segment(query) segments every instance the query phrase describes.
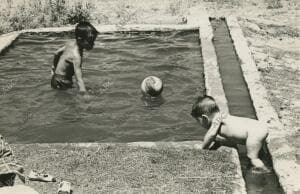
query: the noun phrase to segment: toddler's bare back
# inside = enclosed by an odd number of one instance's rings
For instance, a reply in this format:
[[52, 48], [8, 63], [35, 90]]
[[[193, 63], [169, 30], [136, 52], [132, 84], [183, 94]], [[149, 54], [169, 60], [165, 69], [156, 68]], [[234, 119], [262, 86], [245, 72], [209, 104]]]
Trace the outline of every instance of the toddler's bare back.
[[251, 138], [255, 139], [258, 141], [264, 141], [264, 140], [268, 134], [268, 132], [267, 128], [264, 124], [257, 120], [247, 118], [228, 115], [228, 116], [223, 119], [222, 122], [223, 124], [220, 131], [220, 135], [229, 139], [231, 139], [237, 141], [237, 143], [245, 142], [246, 139], [250, 137]]

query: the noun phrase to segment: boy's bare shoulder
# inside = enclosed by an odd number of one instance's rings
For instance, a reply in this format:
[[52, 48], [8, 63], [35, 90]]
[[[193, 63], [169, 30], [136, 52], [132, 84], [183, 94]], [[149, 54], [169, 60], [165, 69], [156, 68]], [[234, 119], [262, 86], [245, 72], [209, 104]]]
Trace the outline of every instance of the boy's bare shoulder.
[[74, 41], [68, 41], [67, 43], [66, 41], [64, 48], [65, 46], [65, 51], [74, 51], [77, 47], [76, 42]]
[[75, 40], [70, 40], [66, 42], [65, 45], [67, 47], [71, 47], [75, 45], [76, 44]]
[[76, 58], [80, 57], [79, 50], [78, 52], [78, 47], [75, 41], [68, 41], [66, 44], [65, 42], [64, 51], [65, 58], [70, 58], [68, 59]]

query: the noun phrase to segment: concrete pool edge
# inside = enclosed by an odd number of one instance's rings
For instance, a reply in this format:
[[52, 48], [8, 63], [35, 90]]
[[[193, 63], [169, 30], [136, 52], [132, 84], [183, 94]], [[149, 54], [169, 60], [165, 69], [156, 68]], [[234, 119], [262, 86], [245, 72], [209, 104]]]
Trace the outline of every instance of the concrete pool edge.
[[188, 20], [188, 24], [195, 25], [199, 25], [199, 37], [201, 44], [201, 50], [203, 58], [204, 74], [205, 82], [206, 94], [214, 97], [222, 111], [226, 114], [229, 112], [228, 107], [227, 99], [226, 99], [218, 64], [217, 57], [213, 43], [213, 32], [212, 27], [210, 23], [208, 15], [205, 9], [196, 7], [190, 9]]
[[260, 80], [260, 76], [255, 63], [252, 57], [245, 38], [236, 18], [232, 16], [229, 16], [225, 18], [236, 52], [239, 59], [244, 78], [246, 82], [258, 119], [268, 125], [269, 129], [269, 136], [267, 140], [267, 146], [271, 156], [274, 170], [285, 193], [292, 193], [300, 191], [300, 186], [297, 181], [300, 177], [299, 173], [300, 169], [300, 165], [296, 163], [295, 154], [295, 148], [289, 146], [286, 136], [293, 133], [284, 128], [280, 121], [276, 112], [268, 100], [267, 92]]
[[[166, 25], [138, 24], [130, 24], [128, 25], [97, 25], [95, 26], [99, 33], [103, 33], [126, 32], [156, 32], [160, 31], [165, 32], [178, 30], [183, 31], [196, 30], [200, 29], [198, 25], [181, 24], [175, 25], [170, 24]], [[55, 33], [70, 32], [74, 31], [74, 26], [67, 26], [65, 27], [54, 27], [44, 28], [30, 29], [26, 29], [18, 31], [15, 31], [0, 35], [0, 54], [3, 54], [12, 44], [20, 35], [28, 33]]]
[[0, 54], [3, 54], [4, 53], [6, 49], [8, 49], [13, 42], [18, 38], [21, 33], [22, 32], [16, 31], [14, 32], [12, 32], [5, 34], [0, 35]]
[[[213, 30], [206, 10], [200, 7], [194, 7], [189, 10], [189, 14], [187, 18], [187, 23], [191, 25], [195, 25], [195, 26], [199, 25], [199, 37], [201, 45], [201, 50], [203, 58], [204, 75], [205, 81], [206, 94], [212, 96], [216, 99], [217, 103], [221, 109], [225, 114], [229, 114], [228, 104], [223, 86], [218, 64], [216, 52], [213, 43]], [[240, 166], [238, 170], [241, 178], [239, 179], [237, 184], [241, 187], [237, 193], [247, 193], [246, 188], [246, 184], [242, 175], [241, 166], [239, 159], [239, 157], [235, 158], [236, 161]]]
[[[130, 24], [126, 25], [95, 25], [95, 27], [99, 33], [103, 33], [124, 32], [128, 32], [133, 31], [137, 32], [156, 31], [161, 31], [186, 30], [194, 30], [198, 29], [198, 26], [194, 25], [181, 24], [175, 25], [167, 25], [141, 24]], [[75, 27], [76, 26], [70, 26], [68, 27], [58, 27], [48, 28], [28, 29], [20, 31], [23, 33], [32, 33], [53, 32], [66, 32], [73, 31]]]
[[[199, 152], [204, 152], [208, 154], [206, 150], [201, 150], [201, 141], [183, 141], [181, 142], [142, 142], [120, 143], [53, 143], [49, 144], [45, 143], [25, 144], [13, 144], [12, 147], [15, 151], [15, 152], [18, 157], [18, 153], [24, 152], [26, 149], [26, 152], [31, 152], [31, 157], [26, 159], [27, 163], [24, 162], [24, 166], [32, 166], [28, 164], [31, 160], [35, 163], [39, 161], [33, 160], [39, 157], [38, 153], [34, 152], [35, 149], [43, 150], [43, 152], [51, 158], [55, 159], [53, 164], [50, 163], [45, 165], [39, 164], [43, 167], [49, 170], [51, 165], [55, 165], [55, 161], [62, 161], [62, 164], [68, 163], [68, 158], [59, 158], [62, 156], [57, 153], [59, 149], [63, 148], [65, 152], [75, 152], [76, 148], [82, 148], [83, 153], [86, 148], [88, 153], [92, 150], [98, 150], [104, 147], [109, 150], [110, 146], [121, 147], [128, 146], [138, 150], [143, 149], [155, 149], [161, 150], [170, 149], [174, 149], [179, 151], [184, 150], [199, 150]], [[240, 169], [239, 158], [238, 154], [236, 150], [232, 148], [223, 147], [215, 152], [212, 154], [217, 154], [216, 152], [221, 152], [227, 155], [230, 160], [229, 162], [233, 163], [234, 165], [235, 172], [228, 173], [234, 175], [230, 180], [230, 186], [232, 191], [237, 194], [246, 193], [244, 190], [244, 184], [239, 180], [243, 180], [242, 175]], [[204, 171], [208, 168], [211, 168], [211, 165], [202, 166]], [[157, 187], [153, 184], [153, 188]], [[205, 190], [210, 188], [202, 188]], [[26, 171], [31, 169], [25, 169]], [[211, 180], [212, 180], [208, 177], [207, 178]], [[22, 153], [26, 155], [26, 153]], [[36, 167], [36, 165], [32, 165]], [[214, 190], [208, 190], [213, 191]]]
[[[166, 25], [144, 24], [130, 24], [128, 25], [95, 25], [95, 26], [99, 33], [103, 33], [124, 32], [131, 32], [129, 31], [138, 32], [153, 32], [162, 31], [164, 32], [178, 30], [184, 31], [187, 30], [187, 31], [192, 30], [198, 30], [200, 26], [196, 25], [182, 24], [174, 25], [170, 24]], [[12, 44], [20, 35], [27, 33], [56, 33], [69, 32], [74, 31], [74, 26], [67, 26], [65, 27], [54, 27], [44, 28], [30, 29], [26, 29], [18, 31], [15, 31], [0, 35], [0, 54], [3, 54]]]

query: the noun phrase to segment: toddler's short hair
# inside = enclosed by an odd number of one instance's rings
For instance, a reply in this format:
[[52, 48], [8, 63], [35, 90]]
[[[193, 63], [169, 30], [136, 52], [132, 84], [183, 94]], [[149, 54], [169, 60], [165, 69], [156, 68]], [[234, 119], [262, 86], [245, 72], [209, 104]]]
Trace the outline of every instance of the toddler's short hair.
[[200, 117], [203, 115], [209, 115], [216, 112], [219, 112], [219, 108], [215, 101], [215, 100], [213, 97], [205, 95], [206, 96], [202, 96], [198, 97], [192, 108], [191, 115], [196, 118], [196, 117]]
[[86, 21], [82, 21], [84, 22], [80, 22], [76, 25], [75, 32], [75, 36], [77, 40], [79, 38], [84, 39], [90, 42], [95, 40], [98, 34], [98, 32], [94, 26], [88, 22]]

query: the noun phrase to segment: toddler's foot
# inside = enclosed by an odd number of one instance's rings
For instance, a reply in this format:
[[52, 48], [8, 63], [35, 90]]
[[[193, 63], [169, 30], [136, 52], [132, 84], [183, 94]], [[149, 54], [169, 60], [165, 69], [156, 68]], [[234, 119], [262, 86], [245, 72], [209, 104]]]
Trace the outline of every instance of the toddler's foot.
[[256, 158], [257, 159], [251, 159], [251, 162], [253, 166], [251, 170], [254, 173], [270, 173], [271, 171], [270, 169], [266, 167], [262, 161], [260, 159]]
[[265, 174], [270, 173], [273, 171], [265, 166], [262, 167], [252, 167], [250, 171], [254, 174]]

